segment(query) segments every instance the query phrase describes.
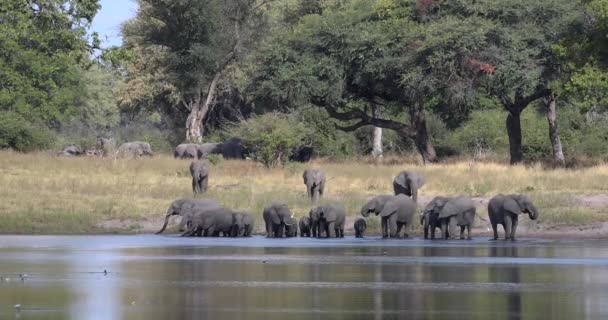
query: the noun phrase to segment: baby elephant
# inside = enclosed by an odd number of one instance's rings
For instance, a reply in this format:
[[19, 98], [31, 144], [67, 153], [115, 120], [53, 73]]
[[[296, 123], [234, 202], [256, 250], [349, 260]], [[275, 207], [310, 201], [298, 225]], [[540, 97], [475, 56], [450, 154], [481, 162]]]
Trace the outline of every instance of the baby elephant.
[[310, 217], [301, 217], [299, 221], [300, 236], [303, 237], [310, 237], [311, 235], [311, 222]]
[[355, 234], [356, 238], [363, 238], [367, 227], [366, 222], [363, 218], [359, 218], [354, 222], [354, 226]]
[[326, 181], [325, 174], [319, 169], [308, 169], [304, 171], [303, 176], [304, 184], [306, 185], [307, 193], [308, 197], [313, 204], [317, 202], [318, 198], [323, 196]]
[[207, 164], [203, 162], [197, 161], [193, 161], [190, 165], [190, 171], [192, 178], [192, 188], [194, 193], [203, 193], [207, 191], [208, 185], [209, 168]]

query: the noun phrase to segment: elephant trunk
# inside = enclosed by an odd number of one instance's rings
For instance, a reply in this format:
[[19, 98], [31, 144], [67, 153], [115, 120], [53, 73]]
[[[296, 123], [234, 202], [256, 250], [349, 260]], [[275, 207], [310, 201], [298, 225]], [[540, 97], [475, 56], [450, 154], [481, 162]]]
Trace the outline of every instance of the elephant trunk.
[[166, 228], [168, 224], [168, 222], [171, 216], [171, 214], [167, 214], [163, 225], [161, 229], [157, 232], [156, 233], [156, 234], [160, 234], [160, 233], [164, 232], [164, 231]]

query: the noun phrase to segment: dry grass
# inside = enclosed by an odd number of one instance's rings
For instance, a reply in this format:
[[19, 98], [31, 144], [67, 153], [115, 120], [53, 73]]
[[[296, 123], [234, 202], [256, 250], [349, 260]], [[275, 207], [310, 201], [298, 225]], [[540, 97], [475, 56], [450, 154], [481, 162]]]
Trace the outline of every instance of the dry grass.
[[[343, 202], [351, 215], [356, 215], [369, 196], [392, 192], [392, 179], [400, 170], [411, 169], [422, 172], [427, 178], [427, 183], [420, 193], [426, 198], [438, 195], [465, 195], [487, 197], [500, 193], [527, 193], [536, 201], [542, 213], [541, 222], [581, 224], [608, 220], [608, 215], [595, 213], [600, 209], [578, 208], [572, 195], [604, 193], [608, 188], [608, 165], [603, 165], [580, 170], [544, 170], [539, 166], [526, 167], [520, 166], [511, 167], [498, 164], [465, 162], [427, 166], [405, 165], [377, 165], [364, 161], [348, 163], [334, 163], [292, 164], [280, 169], [267, 169], [252, 162], [238, 161], [224, 161], [212, 167], [208, 197], [216, 198], [227, 207], [252, 211], [260, 215], [263, 207], [274, 200], [287, 202], [298, 217], [306, 214], [309, 209], [301, 174], [306, 167], [318, 166], [324, 169], [329, 180], [326, 200]], [[86, 158], [59, 158], [43, 154], [22, 154], [6, 151], [0, 151], [0, 233], [75, 233], [98, 232], [135, 232], [148, 222], [156, 227], [170, 202], [178, 197], [191, 197], [191, 187], [188, 169], [189, 161], [175, 159], [163, 155], [144, 160], [110, 160]], [[102, 221], [128, 221], [115, 227], [102, 228]]]

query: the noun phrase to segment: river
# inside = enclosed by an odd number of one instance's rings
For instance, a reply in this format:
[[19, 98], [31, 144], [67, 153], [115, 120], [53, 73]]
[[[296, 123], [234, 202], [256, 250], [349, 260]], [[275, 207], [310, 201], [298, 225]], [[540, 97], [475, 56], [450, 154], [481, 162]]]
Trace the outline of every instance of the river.
[[138, 236], [0, 236], [0, 319], [72, 319], [76, 320], [109, 319], [474, 319], [608, 319], [608, 241], [544, 240], [522, 239], [516, 242], [493, 241], [483, 238], [467, 241], [382, 240], [375, 238], [314, 239], [218, 238], [184, 238], [169, 236], [142, 235]]

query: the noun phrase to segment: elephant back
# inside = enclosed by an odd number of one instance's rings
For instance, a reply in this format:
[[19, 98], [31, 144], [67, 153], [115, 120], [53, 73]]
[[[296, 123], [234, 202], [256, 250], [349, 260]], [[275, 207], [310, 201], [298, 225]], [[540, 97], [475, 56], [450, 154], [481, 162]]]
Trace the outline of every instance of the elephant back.
[[442, 219], [447, 218], [475, 209], [475, 204], [470, 198], [466, 197], [457, 197], [452, 199], [451, 199], [444, 205], [439, 214], [438, 218]]

